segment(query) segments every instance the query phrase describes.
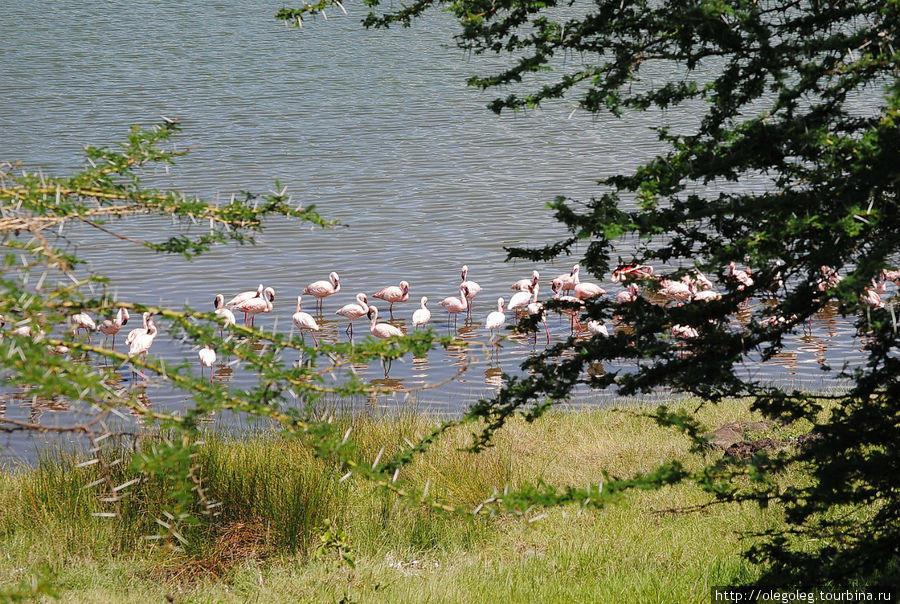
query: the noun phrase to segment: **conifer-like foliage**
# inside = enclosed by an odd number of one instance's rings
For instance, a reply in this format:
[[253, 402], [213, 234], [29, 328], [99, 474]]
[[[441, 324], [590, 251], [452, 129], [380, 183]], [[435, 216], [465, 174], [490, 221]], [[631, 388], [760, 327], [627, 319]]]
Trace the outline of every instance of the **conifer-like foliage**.
[[[647, 295], [628, 305], [600, 299], [587, 306], [588, 317], [610, 321], [615, 315], [632, 329], [618, 331], [614, 338], [570, 339], [527, 361], [530, 376], [508, 380], [499, 396], [476, 404], [470, 414], [487, 422], [476, 443], [483, 446], [513, 413], [537, 416], [581, 382], [631, 395], [666, 386], [714, 401], [747, 395], [767, 417], [813, 421], [816, 438], [802, 448], [742, 465], [724, 461], [696, 476], [669, 466], [650, 478], [660, 483], [690, 477], [698, 479], [721, 499], [784, 503], [791, 530], [770, 536], [749, 555], [768, 564], [767, 581], [896, 581], [900, 570], [900, 494], [898, 488], [900, 421], [900, 368], [896, 308], [872, 302], [872, 288], [899, 260], [898, 190], [900, 186], [900, 5], [893, 1], [659, 0], [530, 1], [526, 0], [416, 0], [400, 5], [370, 0], [367, 27], [409, 26], [435, 9], [451, 12], [459, 22], [455, 42], [471, 56], [476, 71], [480, 55], [500, 55], [506, 67], [484, 67], [468, 84], [504, 92], [489, 105], [493, 111], [529, 110], [563, 97], [587, 112], [623, 115], [645, 111], [665, 150], [633, 171], [602, 179], [591, 199], [558, 198], [551, 205], [557, 219], [567, 226], [571, 236], [538, 249], [509, 249], [509, 257], [546, 261], [573, 252], [593, 275], [607, 279], [616, 265], [651, 265], [672, 281], [697, 270], [728, 285], [721, 300], [680, 305], [652, 303]], [[813, 315], [836, 300], [841, 314], [854, 316], [865, 361], [852, 367], [822, 369], [849, 379], [850, 387], [825, 394], [790, 391], [755, 380], [740, 366], [771, 358], [781, 350], [785, 335], [801, 331]], [[814, 477], [809, 485], [782, 489], [766, 478], [790, 463], [804, 464]], [[594, 362], [634, 360], [634, 372], [587, 373]], [[296, 21], [327, 6], [328, 2], [278, 12], [278, 18]], [[568, 500], [542, 488], [518, 495], [545, 503]], [[661, 410], [658, 419], [697, 431], [690, 419]], [[752, 283], [738, 281], [728, 266], [752, 267]], [[696, 338], [673, 337], [675, 325], [696, 329]], [[660, 287], [658, 279], [636, 278], [645, 293]]]

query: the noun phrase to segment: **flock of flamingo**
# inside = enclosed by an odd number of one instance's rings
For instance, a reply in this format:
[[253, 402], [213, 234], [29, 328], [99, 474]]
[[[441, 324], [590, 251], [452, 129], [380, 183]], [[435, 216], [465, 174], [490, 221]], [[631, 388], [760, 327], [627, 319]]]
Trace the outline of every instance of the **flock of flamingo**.
[[[617, 304], [633, 302], [642, 295], [638, 280], [656, 280], [652, 293], [656, 298], [680, 304], [689, 302], [718, 300], [723, 296], [701, 272], [695, 271], [676, 281], [654, 276], [652, 267], [644, 265], [623, 265], [613, 271], [611, 281], [626, 284], [614, 297]], [[512, 295], [498, 298], [496, 309], [487, 314], [484, 323], [493, 343], [495, 333], [504, 327], [507, 320], [506, 311], [514, 312], [517, 317], [526, 314], [537, 319], [543, 324], [548, 344], [550, 340], [543, 304], [539, 301], [540, 274], [535, 269], [531, 276], [511, 283]], [[226, 301], [224, 294], [216, 294], [214, 302], [215, 314], [221, 318], [221, 331], [236, 323], [235, 312], [244, 313], [243, 324], [253, 327], [255, 315], [273, 312], [276, 290], [260, 284], [257, 289], [240, 293]], [[576, 263], [570, 272], [561, 274], [549, 281], [555, 299], [572, 303], [569, 311], [573, 333], [583, 329], [578, 320], [579, 310], [584, 308], [585, 301], [608, 293], [600, 284], [580, 281], [580, 266]], [[315, 316], [302, 310], [303, 296], [315, 297], [317, 314], [321, 319], [325, 299], [341, 291], [340, 275], [331, 271], [328, 279], [309, 283], [298, 296], [292, 322], [303, 338], [308, 331], [318, 348], [317, 332], [321, 330]], [[365, 316], [369, 321], [369, 331], [374, 337], [384, 339], [403, 335], [403, 330], [387, 322], [379, 322], [379, 309], [370, 303], [367, 293], [356, 293], [355, 301], [342, 306], [333, 313], [349, 320], [345, 331], [352, 340], [354, 321]], [[446, 297], [438, 303], [446, 310], [448, 327], [452, 318], [455, 327], [459, 313], [471, 313], [473, 301], [484, 289], [477, 282], [468, 279], [468, 267], [463, 265], [457, 296]], [[87, 312], [71, 315], [70, 320], [74, 334], [84, 331], [97, 330], [113, 340], [130, 318], [127, 309], [121, 307], [114, 317], [97, 324]], [[125, 339], [129, 357], [145, 357], [159, 332], [149, 312], [143, 312], [143, 326], [130, 331]], [[887, 281], [900, 286], [900, 270], [886, 270], [860, 294], [860, 303], [876, 309], [885, 306], [882, 299]], [[393, 305], [408, 302], [411, 288], [406, 280], [396, 285], [384, 287], [371, 296], [390, 305], [388, 311], [393, 319]], [[725, 274], [739, 291], [753, 284], [750, 270], [738, 269], [733, 261]], [[432, 319], [427, 296], [421, 296], [419, 308], [411, 315], [413, 328], [425, 327]], [[818, 285], [821, 292], [833, 287], [842, 279], [836, 271], [823, 265]], [[211, 346], [207, 345], [197, 353], [202, 368], [210, 368], [210, 381], [217, 354]], [[673, 325], [669, 331], [677, 338], [697, 338], [698, 332], [690, 326]], [[606, 325], [590, 319], [587, 323], [587, 331], [592, 334], [610, 335]], [[19, 335], [32, 335], [27, 325], [12, 330]]]

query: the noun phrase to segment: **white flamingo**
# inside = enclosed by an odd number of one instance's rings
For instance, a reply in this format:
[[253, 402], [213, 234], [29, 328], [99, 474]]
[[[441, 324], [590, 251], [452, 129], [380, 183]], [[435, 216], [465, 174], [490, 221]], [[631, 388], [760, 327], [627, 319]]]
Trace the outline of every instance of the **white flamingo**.
[[125, 344], [130, 347], [134, 340], [138, 337], [143, 333], [147, 332], [148, 328], [148, 323], [151, 316], [151, 312], [146, 311], [142, 313], [143, 324], [141, 328], [137, 328], [130, 331], [126, 337]]
[[431, 312], [426, 306], [428, 299], [426, 296], [422, 296], [420, 304], [420, 308], [413, 313], [412, 320], [414, 327], [425, 327], [431, 318]]
[[460, 284], [459, 291], [459, 297], [446, 297], [438, 303], [448, 311], [448, 327], [451, 314], [454, 318], [454, 328], [456, 325], [458, 313], [467, 310], [468, 306], [467, 289], [465, 285]]
[[409, 286], [408, 282], [404, 280], [399, 282], [398, 286], [388, 286], [381, 289], [377, 292], [372, 297], [386, 301], [390, 304], [389, 313], [393, 317], [392, 309], [394, 302], [406, 302], [409, 298]]
[[[148, 317], [146, 323], [148, 327], [144, 330], [133, 330], [129, 335], [131, 338], [131, 333], [138, 332], [134, 338], [130, 341], [129, 357], [140, 356], [143, 362], [158, 333], [158, 330], [153, 320]], [[144, 375], [144, 371], [142, 367], [142, 375]], [[149, 315], [149, 313], [144, 314]]]
[[82, 312], [71, 316], [70, 318], [73, 328], [73, 334], [77, 335], [79, 331], [83, 329], [88, 332], [88, 343], [91, 343], [90, 331], [98, 329], [97, 328], [96, 324], [87, 312]]
[[485, 328], [491, 332], [490, 338], [493, 339], [495, 330], [502, 328], [506, 321], [506, 316], [504, 313], [504, 298], [500, 297], [497, 302], [497, 310], [488, 314], [485, 323]]
[[214, 306], [215, 310], [214, 313], [217, 317], [224, 319], [224, 323], [220, 325], [220, 338], [223, 334], [225, 328], [226, 329], [230, 326], [236, 324], [236, 319], [232, 311], [225, 307], [224, 298], [224, 294], [217, 294], [214, 301]]
[[316, 281], [307, 285], [301, 293], [303, 295], [313, 295], [316, 299], [316, 306], [317, 310], [321, 315], [322, 305], [324, 298], [339, 292], [341, 288], [340, 284], [339, 275], [335, 272], [330, 272], [328, 281], [324, 280]]
[[516, 315], [524, 311], [533, 298], [536, 300], [535, 291], [537, 291], [538, 285], [536, 284], [530, 283], [528, 289], [518, 291], [510, 297], [507, 307], [508, 310], [513, 311]]
[[108, 337], [111, 335], [113, 339], [112, 346], [115, 347], [115, 336], [128, 321], [130, 316], [126, 308], [122, 307], [117, 311], [116, 316], [112, 319], [107, 319], [101, 322], [97, 329]]
[[[537, 301], [537, 294], [538, 288], [535, 286], [533, 301], [527, 305], [526, 309], [530, 317], [534, 317], [537, 316], [544, 326], [548, 345], [550, 342], [550, 338], [549, 329], [546, 320], [546, 310], [541, 302]], [[535, 330], [535, 344], [537, 336]]]
[[305, 343], [304, 331], [309, 331], [313, 337], [316, 349], [318, 346], [318, 341], [315, 332], [321, 329], [313, 317], [308, 313], [302, 311], [302, 294], [297, 297], [297, 304], [295, 312], [292, 316], [292, 320], [294, 324], [298, 329]]
[[353, 321], [367, 314], [369, 308], [366, 293], [358, 293], [356, 296], [356, 303], [349, 303], [340, 308], [335, 314], [346, 318], [350, 321], [345, 331], [351, 339], [353, 334]]
[[610, 333], [608, 327], [604, 322], [592, 319], [587, 322], [587, 329], [591, 334], [596, 335], [600, 335], [604, 337], [609, 337]]
[[215, 350], [208, 344], [198, 351], [198, 357], [201, 364], [201, 379], [203, 376], [203, 368], [206, 367], [210, 368], [210, 383], [213, 384], [214, 375], [213, 366], [217, 358]]
[[468, 270], [468, 265], [463, 265], [461, 272], [461, 286], [465, 286], [467, 291], [466, 295], [467, 303], [467, 314], [471, 313], [472, 306], [471, 302], [476, 297], [478, 293], [482, 291], [482, 287], [476, 282], [467, 280]]

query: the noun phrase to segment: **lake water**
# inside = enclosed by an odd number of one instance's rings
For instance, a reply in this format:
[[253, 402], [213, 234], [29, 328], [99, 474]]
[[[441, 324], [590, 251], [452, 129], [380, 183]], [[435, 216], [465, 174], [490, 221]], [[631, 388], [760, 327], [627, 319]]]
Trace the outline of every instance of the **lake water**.
[[[326, 301], [322, 325], [326, 341], [347, 338], [333, 312], [360, 291], [368, 294], [404, 279], [411, 284], [410, 301], [395, 308], [396, 324], [407, 328], [420, 296], [428, 296], [436, 327], [446, 331], [439, 299], [456, 294], [462, 264], [483, 287], [470, 322], [460, 322], [459, 336], [474, 345], [469, 349], [435, 350], [427, 359], [395, 361], [387, 377], [379, 364], [359, 370], [367, 379], [401, 390], [442, 381], [468, 361], [468, 370], [457, 380], [412, 395], [420, 409], [454, 412], [497, 389], [502, 371], [513, 372], [536, 345], [524, 338], [508, 340], [495, 358], [486, 353], [484, 319], [512, 282], [539, 269], [546, 298], [551, 277], [570, 268], [575, 259], [567, 258], [555, 265], [507, 264], [503, 247], [546, 244], [565, 235], [544, 206], [557, 195], [588, 198], [599, 178], [635, 166], [658, 148], [650, 128], [658, 117], [651, 113], [623, 120], [573, 113], [565, 102], [529, 114], [496, 116], [484, 108], [490, 97], [463, 84], [481, 65], [448, 46], [453, 23], [442, 15], [411, 29], [369, 32], [361, 28], [362, 4], [345, 3], [351, 14], [309, 21], [302, 30], [286, 27], [272, 18], [283, 2], [116, 2], [89, 0], [71, 3], [7, 0], [0, 16], [0, 161], [22, 161], [27, 168], [65, 175], [82, 165], [84, 144], [111, 145], [124, 138], [130, 124], [153, 125], [161, 115], [178, 118], [185, 131], [177, 139], [179, 146], [197, 148], [168, 172], [154, 175], [156, 181], [191, 194], [225, 201], [241, 190], [268, 191], [278, 179], [299, 204], [315, 204], [322, 214], [347, 226], [324, 231], [294, 222], [272, 221], [256, 247], [220, 248], [192, 262], [151, 253], [123, 242], [87, 233], [78, 252], [111, 279], [121, 299], [178, 308], [187, 303], [207, 311], [216, 292], [229, 296], [263, 282], [279, 292], [274, 313], [258, 317], [261, 328], [288, 330], [297, 295], [306, 284], [338, 271], [343, 291]], [[792, 386], [829, 388], [818, 366], [860, 356], [852, 324], [828, 310], [773, 363], [746, 368], [755, 375]], [[6, 417], [46, 422], [69, 421], [68, 410], [8, 403], [0, 408]], [[152, 351], [170, 360], [196, 359], [195, 350], [166, 336], [165, 326]], [[168, 236], [169, 221], [138, 219], [124, 230], [159, 241]], [[147, 401], [160, 409], [179, 409], [190, 402], [163, 387], [148, 387]], [[30, 436], [0, 435], [0, 458], [28, 454]], [[251, 379], [223, 361], [215, 368], [218, 379], [243, 384]], [[572, 401], [573, 406], [609, 401], [608, 394], [580, 390]], [[552, 316], [549, 322], [554, 341], [569, 335], [568, 321]], [[377, 397], [374, 406], [391, 408], [410, 396], [402, 393]], [[357, 321], [356, 339], [366, 336], [365, 321]], [[619, 289], [603, 281], [613, 295]]]

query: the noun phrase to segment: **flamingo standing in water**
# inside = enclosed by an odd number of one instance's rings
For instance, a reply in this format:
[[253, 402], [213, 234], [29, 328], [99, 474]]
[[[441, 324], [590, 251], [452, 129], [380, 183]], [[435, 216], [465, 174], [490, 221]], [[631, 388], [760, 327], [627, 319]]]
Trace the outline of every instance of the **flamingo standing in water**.
[[406, 302], [409, 298], [409, 285], [407, 281], [400, 281], [397, 286], [388, 286], [383, 288], [374, 294], [372, 296], [390, 303], [389, 314], [393, 317], [392, 309], [394, 302]]
[[884, 308], [885, 304], [879, 294], [872, 288], [868, 286], [864, 286], [862, 294], [858, 297], [861, 303], [870, 308]]
[[587, 322], [587, 329], [591, 334], [596, 335], [600, 335], [604, 337], [609, 337], [610, 333], [608, 327], [604, 322], [592, 319]]
[[686, 284], [680, 281], [672, 281], [668, 279], [663, 279], [660, 283], [660, 287], [656, 293], [670, 300], [682, 303], [693, 296], [692, 286]]
[[309, 294], [314, 296], [317, 300], [316, 305], [317, 312], [321, 315], [322, 309], [322, 305], [324, 298], [339, 292], [341, 287], [338, 274], [332, 271], [329, 275], [329, 280], [322, 280], [311, 283], [305, 287], [301, 294], [305, 295]]
[[634, 283], [630, 283], [626, 288], [626, 289], [616, 294], [615, 298], [615, 302], [622, 304], [631, 303], [637, 300], [640, 294], [638, 285]]
[[468, 291], [465, 285], [460, 284], [459, 291], [459, 297], [448, 297], [441, 300], [439, 304], [447, 310], [448, 314], [448, 328], [449, 326], [449, 321], [451, 314], [454, 318], [454, 327], [456, 327], [458, 313], [465, 311], [468, 307]]
[[215, 309], [214, 314], [218, 317], [224, 319], [224, 324], [220, 325], [220, 337], [223, 336], [224, 329], [236, 324], [236, 319], [232, 311], [224, 306], [224, 294], [217, 294], [214, 301], [214, 307]]
[[[153, 320], [149, 317], [150, 313], [144, 313], [146, 321], [146, 329], [134, 330], [129, 333], [130, 347], [128, 357], [140, 356], [143, 362], [158, 333], [158, 330]], [[141, 376], [145, 375], [143, 367]]]
[[203, 367], [210, 367], [210, 383], [213, 384], [214, 375], [213, 366], [216, 361], [216, 351], [208, 344], [198, 351], [198, 357], [201, 364], [201, 379], [203, 376]]
[[578, 274], [580, 270], [579, 264], [575, 264], [570, 273], [564, 273], [559, 275], [551, 281], [551, 285], [554, 292], [565, 292], [573, 290], [578, 283]]
[[637, 279], [652, 278], [654, 270], [652, 266], [632, 264], [633, 265], [622, 265], [616, 268], [612, 273], [611, 280], [614, 282], [621, 282], [630, 278]]
[[532, 300], [534, 294], [538, 287], [537, 283], [530, 283], [527, 289], [518, 291], [510, 297], [507, 307], [508, 310], [513, 311], [517, 315], [525, 310], [527, 306]]
[[[369, 306], [368, 316], [371, 320], [370, 325], [370, 333], [377, 338], [381, 339], [402, 336], [403, 332], [395, 326], [384, 322], [378, 324], [378, 309], [374, 306]], [[382, 357], [382, 365], [386, 377], [390, 369], [392, 362], [392, 358], [388, 358]]]
[[249, 315], [249, 326], [254, 326], [256, 314], [271, 312], [274, 307], [273, 303], [275, 298], [274, 288], [266, 287], [261, 296], [250, 298], [233, 306], [234, 309], [245, 313], [245, 317]]
[[[533, 295], [533, 301], [527, 305], [526, 309], [530, 317], [534, 317], [537, 316], [544, 326], [548, 345], [550, 342], [550, 338], [549, 329], [546, 320], [546, 311], [542, 303], [537, 300], [538, 294], [538, 288], [536, 283]], [[535, 330], [535, 345], [536, 343], [537, 333]]]
[[538, 271], [534, 270], [531, 278], [525, 279], [521, 279], [517, 281], [511, 285], [510, 289], [518, 291], [531, 291], [532, 286], [539, 282], [540, 275]]
[[571, 321], [571, 331], [574, 335], [577, 326], [579, 331], [581, 331], [581, 325], [578, 316], [579, 312], [585, 310], [585, 305], [584, 301], [573, 296], [562, 295], [562, 290], [557, 288], [555, 283], [551, 286], [554, 293], [554, 299], [573, 304], [578, 304], [577, 308], [566, 308], [561, 311], [570, 315]]
[[305, 338], [303, 334], [304, 331], [309, 331], [313, 337], [316, 349], [318, 346], [318, 341], [315, 332], [321, 329], [313, 317], [308, 313], [302, 311], [302, 294], [297, 299], [297, 304], [295, 313], [292, 316], [292, 320], [294, 324], [300, 332], [305, 344]]
[[736, 264], [732, 261], [729, 266], [727, 276], [734, 279], [738, 282], [738, 291], [742, 291], [746, 287], [750, 287], [754, 284], [749, 268], [746, 270], [736, 269]]
[[495, 330], [499, 330], [505, 324], [506, 316], [504, 313], [504, 298], [500, 297], [497, 302], [497, 310], [488, 314], [485, 323], [485, 328], [491, 332], [490, 338], [493, 339]]
[[[255, 297], [262, 297], [264, 289], [264, 286], [261, 282], [256, 290], [249, 290], [236, 295], [223, 305], [227, 308], [232, 308], [246, 301]], [[248, 314], [244, 312], [244, 324], [246, 325], [248, 321]]]
[[574, 296], [579, 299], [584, 300], [589, 299], [603, 295], [607, 293], [605, 289], [598, 285], [593, 283], [579, 281], [575, 284], [574, 291]]
[[151, 312], [142, 313], [143, 324], [141, 328], [137, 328], [130, 331], [126, 337], [125, 344], [130, 347], [133, 341], [142, 333], [146, 332], [148, 329], [148, 322], [151, 316]]
[[103, 320], [97, 329], [108, 337], [111, 335], [113, 339], [112, 346], [115, 347], [115, 336], [127, 322], [130, 317], [127, 309], [123, 307], [118, 310], [115, 318]]
[[466, 294], [467, 304], [467, 314], [471, 314], [472, 305], [471, 303], [480, 291], [482, 291], [482, 287], [476, 282], [467, 280], [468, 270], [468, 265], [463, 265], [461, 272], [461, 286], [465, 286], [468, 293]]
[[90, 331], [98, 329], [97, 328], [96, 324], [87, 312], [83, 312], [71, 316], [70, 318], [73, 328], [73, 334], [76, 335], [82, 328], [88, 332], [88, 343], [91, 343]]
[[378, 323], [378, 309], [373, 306], [369, 306], [368, 316], [370, 319], [370, 333], [374, 336], [380, 339], [385, 339], [397, 336], [402, 336], [404, 332], [395, 326], [385, 322]]
[[367, 314], [369, 308], [366, 293], [358, 293], [356, 296], [356, 303], [349, 303], [340, 308], [335, 314], [346, 318], [350, 321], [345, 331], [352, 340], [353, 332], [353, 321]]
[[420, 304], [420, 308], [413, 313], [412, 322], [415, 328], [420, 326], [425, 327], [431, 318], [431, 312], [426, 306], [428, 299], [426, 296], [422, 296]]

